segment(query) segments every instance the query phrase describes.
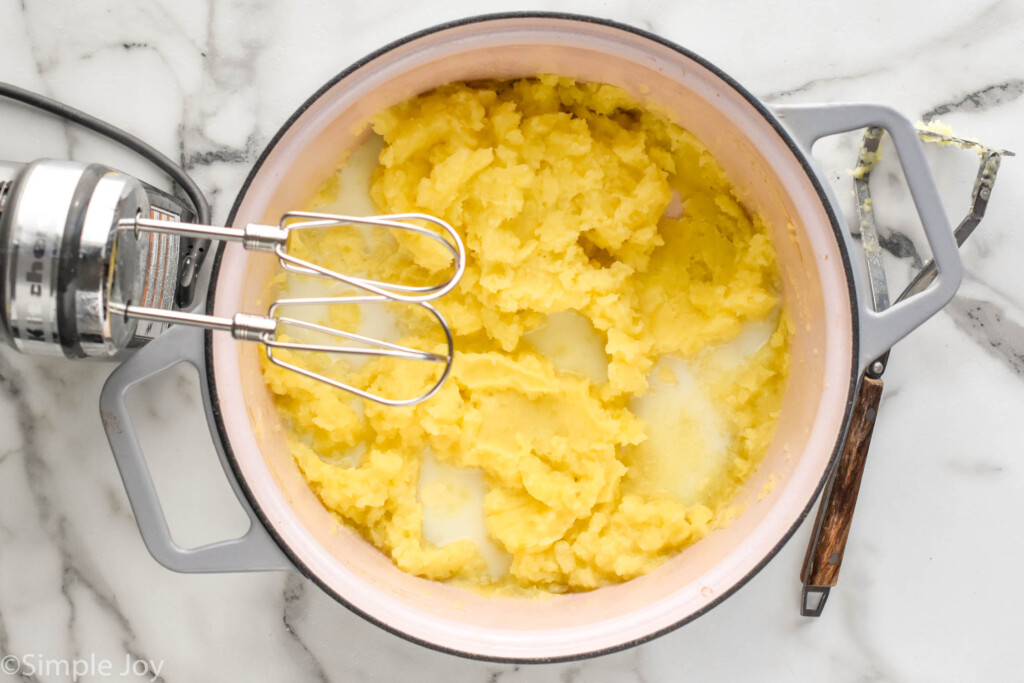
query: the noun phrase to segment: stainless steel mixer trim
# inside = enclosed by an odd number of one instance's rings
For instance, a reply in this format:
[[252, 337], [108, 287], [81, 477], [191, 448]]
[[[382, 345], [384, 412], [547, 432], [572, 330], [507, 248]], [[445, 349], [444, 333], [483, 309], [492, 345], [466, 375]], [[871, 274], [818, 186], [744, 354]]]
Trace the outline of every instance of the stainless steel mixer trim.
[[146, 290], [146, 271], [176, 269], [177, 264], [153, 263], [161, 259], [178, 258], [173, 248], [152, 253], [149, 240], [141, 241], [130, 235], [119, 238], [117, 227], [124, 213], [149, 212], [148, 192], [138, 180], [103, 166], [43, 159], [25, 165], [5, 164], [2, 170], [10, 176], [11, 194], [0, 217], [0, 257], [7, 276], [0, 292], [2, 326], [0, 338], [26, 354], [63, 355], [69, 358], [116, 358], [134, 339], [137, 322], [110, 317], [106, 302], [130, 300], [151, 305], [167, 305], [173, 301], [173, 292], [154, 300], [155, 289]]
[[[145, 270], [150, 261], [150, 244], [148, 240], [118, 240], [116, 228], [123, 211], [149, 210], [148, 200], [140, 185], [129, 176], [95, 165], [88, 168], [76, 193], [76, 201], [86, 204], [84, 211], [73, 207], [69, 214], [69, 225], [65, 230], [65, 243], [60, 261], [61, 335], [66, 354], [81, 357], [112, 357], [128, 345], [134, 335], [137, 323], [111, 314], [107, 302], [134, 298], [145, 299]], [[86, 175], [97, 175], [95, 184], [86, 181]]]
[[13, 181], [9, 180], [0, 181], [0, 215], [6, 205]]
[[[47, 355], [63, 355], [58, 324], [57, 267], [67, 215], [65, 208], [71, 203], [81, 175], [81, 169], [74, 165], [57, 162], [51, 165], [30, 165], [15, 182], [0, 221], [0, 247], [6, 254], [5, 271], [9, 277], [3, 304], [6, 329], [13, 344], [20, 352]], [[34, 219], [27, 225], [17, 220], [24, 208]], [[40, 183], [29, 183], [24, 180], [34, 177], [41, 178]]]

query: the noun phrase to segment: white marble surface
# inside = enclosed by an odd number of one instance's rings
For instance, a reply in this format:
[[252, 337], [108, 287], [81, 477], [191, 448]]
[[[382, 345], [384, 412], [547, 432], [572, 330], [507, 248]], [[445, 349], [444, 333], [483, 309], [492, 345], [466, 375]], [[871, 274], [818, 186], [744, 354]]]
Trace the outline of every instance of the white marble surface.
[[[896, 347], [885, 381], [887, 387], [842, 577], [822, 619], [798, 616], [798, 571], [810, 524], [754, 580], [711, 613], [669, 635], [629, 651], [581, 663], [517, 667], [465, 661], [409, 644], [359, 619], [296, 574], [184, 576], [160, 568], [143, 547], [100, 425], [96, 398], [110, 366], [30, 359], [0, 348], [0, 652], [37, 665], [46, 661], [109, 660], [116, 679], [129, 660], [151, 660], [164, 681], [658, 681], [871, 680], [908, 681], [1021, 680], [1017, 656], [1024, 638], [1024, 589], [1017, 573], [1024, 556], [1024, 468], [1020, 443], [1024, 401], [1024, 158], [1005, 162], [983, 227], [963, 250], [967, 278], [954, 304]], [[331, 75], [384, 43], [446, 19], [520, 7], [512, 3], [452, 0], [443, 3], [234, 0], [48, 2], [0, 0], [0, 78], [51, 95], [128, 128], [187, 166], [214, 203], [215, 218], [222, 221], [252, 161], [290, 112]], [[596, 14], [646, 28], [701, 53], [769, 102], [865, 100], [891, 104], [914, 118], [936, 111], [961, 134], [1024, 153], [1024, 5], [1014, 0], [826, 3], [780, 2], [579, 2], [534, 4], [533, 8]], [[213, 458], [194, 383], [185, 373], [148, 383], [133, 399], [175, 535], [184, 543], [214, 540], [245, 526]], [[94, 137], [0, 101], [0, 159], [25, 160], [45, 156], [102, 161], [159, 181], [149, 168]], [[964, 210], [974, 158], [964, 151], [929, 151], [952, 213]], [[914, 259], [913, 238], [888, 242], [894, 278], [905, 277]], [[890, 192], [889, 225], [912, 234], [907, 198]], [[852, 160], [848, 141], [837, 144], [837, 178]], [[38, 675], [27, 680], [69, 680], [62, 675]]]

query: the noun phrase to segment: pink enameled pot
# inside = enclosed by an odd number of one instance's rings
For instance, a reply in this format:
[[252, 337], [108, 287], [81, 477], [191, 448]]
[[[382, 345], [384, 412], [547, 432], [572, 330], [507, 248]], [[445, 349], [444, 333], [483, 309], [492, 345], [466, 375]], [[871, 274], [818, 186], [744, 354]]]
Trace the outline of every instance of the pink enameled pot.
[[[543, 600], [497, 599], [405, 574], [357, 534], [339, 526], [311, 492], [288, 452], [282, 426], [261, 376], [256, 345], [239, 343], [226, 336], [177, 327], [136, 354], [113, 374], [102, 396], [103, 417], [145, 542], [156, 559], [173, 570], [191, 572], [298, 570], [343, 604], [382, 627], [424, 645], [466, 656], [507, 661], [549, 661], [583, 657], [635, 645], [696, 618], [729, 596], [763, 567], [792, 535], [822, 487], [845, 431], [857, 385], [866, 365], [947, 303], [960, 283], [960, 264], [954, 239], [911, 123], [891, 109], [870, 104], [768, 107], [712, 65], [683, 48], [637, 29], [588, 17], [545, 14], [513, 14], [473, 18], [429, 29], [386, 47], [344, 71], [312, 96], [281, 129], [258, 160], [236, 202], [229, 223], [276, 222], [284, 211], [305, 205], [312, 191], [367, 134], [366, 119], [385, 108], [444, 83], [473, 79], [528, 77], [548, 73], [616, 85], [665, 112], [700, 139], [728, 173], [745, 205], [767, 218], [779, 256], [783, 294], [794, 320], [791, 372], [776, 436], [761, 466], [746, 483], [747, 510], [726, 529], [716, 531], [652, 573], [620, 585]], [[125, 409], [124, 394], [129, 386], [181, 361], [199, 367], [210, 426], [230, 481], [253, 523], [244, 537], [189, 550], [174, 545]], [[891, 133], [940, 274], [930, 289], [883, 312], [873, 312], [860, 270], [851, 266], [852, 239], [808, 152], [816, 138], [869, 125], [881, 125]], [[216, 254], [207, 307], [217, 316], [265, 309], [260, 296], [277, 263], [231, 243]], [[769, 494], [757, 499], [771, 474], [777, 480]]]

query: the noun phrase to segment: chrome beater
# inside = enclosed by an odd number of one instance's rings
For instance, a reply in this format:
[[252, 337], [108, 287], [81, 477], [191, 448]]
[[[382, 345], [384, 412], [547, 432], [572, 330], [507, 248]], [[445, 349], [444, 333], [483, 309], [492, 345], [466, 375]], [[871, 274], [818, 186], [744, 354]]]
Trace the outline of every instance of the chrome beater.
[[[118, 228], [132, 230], [137, 237], [142, 232], [147, 232], [214, 240], [241, 242], [247, 250], [274, 252], [284, 269], [301, 274], [322, 277], [356, 287], [393, 300], [412, 303], [430, 301], [444, 295], [456, 286], [463, 273], [465, 265], [465, 251], [460, 237], [450, 225], [441, 219], [423, 213], [412, 213], [362, 217], [299, 211], [286, 212], [278, 225], [249, 224], [242, 228], [192, 224], [144, 218], [142, 212], [137, 212], [134, 218], [119, 220]], [[286, 249], [290, 232], [300, 229], [339, 227], [344, 225], [379, 227], [408, 232], [426, 237], [441, 245], [451, 254], [455, 265], [453, 277], [441, 284], [414, 286], [370, 280], [343, 274], [289, 254]], [[436, 225], [452, 242], [433, 231], [408, 222], [413, 220], [421, 221]]]
[[[119, 222], [119, 229], [133, 232], [136, 238], [143, 232], [241, 242], [247, 250], [274, 252], [285, 271], [323, 278], [371, 292], [370, 296], [331, 296], [278, 299], [271, 304], [265, 316], [237, 312], [232, 318], [110, 302], [111, 311], [128, 319], [186, 325], [231, 333], [235, 339], [262, 343], [271, 363], [367, 399], [391, 406], [405, 406], [422, 402], [438, 391], [450, 373], [453, 356], [453, 337], [447, 321], [429, 302], [446, 294], [457, 285], [465, 269], [465, 248], [457, 232], [446, 221], [424, 214], [414, 213], [361, 217], [298, 211], [285, 213], [278, 225], [249, 224], [242, 228], [190, 224], [143, 218], [141, 213]], [[288, 238], [292, 230], [339, 227], [364, 226], [399, 230], [423, 236], [444, 247], [453, 258], [453, 275], [444, 282], [433, 285], [404, 285], [346, 275], [288, 253]], [[408, 303], [419, 307], [431, 314], [445, 334], [447, 351], [444, 355], [423, 351], [289, 316], [278, 315], [284, 308], [293, 307], [385, 303], [391, 301]], [[419, 396], [407, 399], [395, 399], [380, 396], [289, 362], [274, 354], [277, 349], [335, 354], [389, 357], [446, 364], [443, 373], [431, 388]], [[365, 346], [340, 346], [281, 340], [287, 328], [297, 328], [333, 338], [357, 342]], [[414, 220], [431, 224], [441, 229], [439, 233], [409, 222]]]

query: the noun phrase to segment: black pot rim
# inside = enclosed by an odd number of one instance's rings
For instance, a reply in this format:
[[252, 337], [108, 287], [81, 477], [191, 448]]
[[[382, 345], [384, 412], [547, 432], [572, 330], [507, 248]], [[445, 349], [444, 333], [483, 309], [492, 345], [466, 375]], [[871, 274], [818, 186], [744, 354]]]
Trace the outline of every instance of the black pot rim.
[[[679, 628], [708, 612], [745, 585], [768, 564], [797, 531], [820, 494], [839, 456], [843, 437], [849, 423], [858, 381], [859, 322], [851, 263], [840, 226], [832, 205], [802, 150], [763, 102], [716, 66], [686, 48], [648, 31], [608, 19], [570, 13], [525, 11], [483, 14], [442, 23], [405, 36], [365, 56], [337, 74], [314, 93], [290, 116], [263, 150], [236, 196], [227, 221], [230, 226], [248, 189], [272, 150], [303, 113], [327, 91], [342, 79], [388, 52], [425, 36], [466, 25], [513, 19], [548, 19], [601, 25], [633, 34], [667, 47], [700, 64], [735, 90], [757, 110], [784, 141], [801, 165], [823, 205], [841, 253], [851, 306], [852, 342], [851, 374], [843, 422], [827, 466], [811, 497], [798, 517], [776, 545], [746, 575], [704, 607], [672, 624], [642, 637], [614, 646], [567, 656], [524, 659], [487, 656], [446, 647], [412, 636], [389, 625], [358, 608], [328, 586], [294, 554], [266, 517], [242, 474], [229, 441], [219, 406], [212, 356], [212, 331], [205, 334], [205, 380], [209, 414], [213, 417], [216, 434], [233, 474], [252, 509], [268, 533], [284, 554], [303, 575], [342, 605], [371, 623], [405, 640], [438, 651], [473, 660], [514, 664], [540, 664], [578, 661], [622, 651], [653, 640]], [[223, 252], [222, 244], [214, 255], [207, 301], [207, 311], [212, 314], [215, 301], [216, 285]]]

